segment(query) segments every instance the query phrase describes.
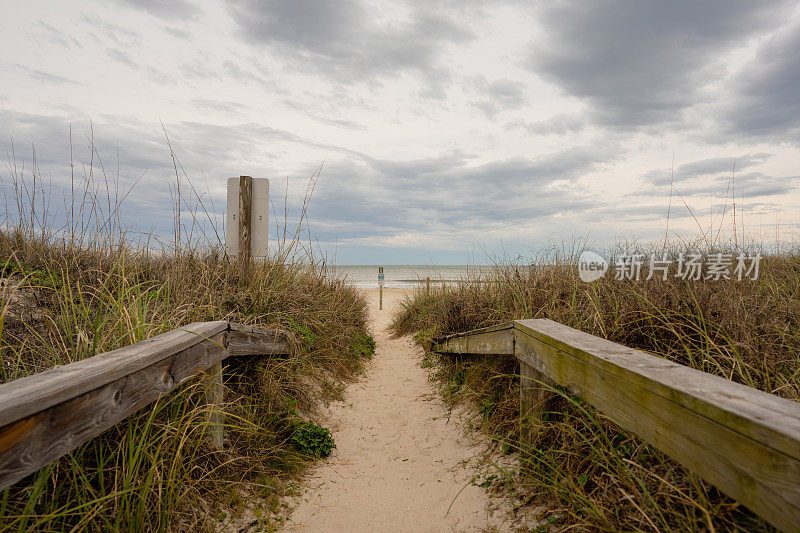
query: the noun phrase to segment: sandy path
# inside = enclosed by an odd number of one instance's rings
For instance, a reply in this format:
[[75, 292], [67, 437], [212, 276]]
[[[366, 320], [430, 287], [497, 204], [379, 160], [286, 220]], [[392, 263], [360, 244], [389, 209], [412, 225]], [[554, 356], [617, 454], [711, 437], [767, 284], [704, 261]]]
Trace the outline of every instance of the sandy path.
[[455, 420], [449, 420], [447, 407], [438, 399], [428, 377], [428, 372], [419, 366], [423, 351], [408, 337], [393, 340], [385, 330], [392, 313], [392, 308], [405, 296], [401, 290], [384, 290], [384, 309], [378, 312], [377, 291], [370, 291], [372, 326], [377, 346], [376, 354], [362, 379], [347, 388], [344, 402], [336, 402], [327, 409], [323, 423], [332, 429], [337, 447], [329, 458], [320, 462], [305, 479], [305, 491], [284, 528], [289, 531], [478, 531], [502, 526], [502, 512], [489, 510], [494, 507], [484, 489], [469, 484], [476, 470], [468, 462], [478, 450], [463, 436]]

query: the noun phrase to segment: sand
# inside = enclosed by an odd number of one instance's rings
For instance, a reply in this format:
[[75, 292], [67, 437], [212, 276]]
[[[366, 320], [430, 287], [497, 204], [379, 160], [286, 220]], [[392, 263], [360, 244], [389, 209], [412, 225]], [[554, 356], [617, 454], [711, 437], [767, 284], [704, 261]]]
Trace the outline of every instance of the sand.
[[377, 290], [368, 291], [373, 332], [377, 345], [375, 357], [369, 364], [363, 377], [346, 389], [344, 401], [331, 404], [323, 413], [321, 423], [331, 429], [337, 446], [330, 457], [319, 462], [305, 478], [303, 492], [284, 527], [285, 531], [477, 531], [502, 529], [506, 513], [502, 511], [502, 504], [491, 500], [486, 490], [471, 483], [476, 471], [476, 455], [484, 448], [478, 435], [465, 436], [457, 417], [437, 396], [427, 370], [420, 366], [424, 351], [408, 336], [392, 340], [386, 329], [394, 308], [405, 296], [405, 290], [385, 289], [383, 311], [378, 310]]

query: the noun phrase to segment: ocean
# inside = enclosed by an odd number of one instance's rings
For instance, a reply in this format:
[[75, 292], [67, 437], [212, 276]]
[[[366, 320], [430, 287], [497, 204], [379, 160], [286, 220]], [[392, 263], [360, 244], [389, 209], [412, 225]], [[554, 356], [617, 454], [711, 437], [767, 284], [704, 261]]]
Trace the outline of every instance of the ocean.
[[[430, 278], [432, 284], [436, 283], [455, 284], [475, 279], [491, 271], [495, 267], [479, 265], [384, 265], [384, 288], [414, 288], [426, 283], [426, 278]], [[345, 279], [359, 288], [378, 288], [378, 265], [336, 265], [331, 268], [331, 274], [336, 277]]]

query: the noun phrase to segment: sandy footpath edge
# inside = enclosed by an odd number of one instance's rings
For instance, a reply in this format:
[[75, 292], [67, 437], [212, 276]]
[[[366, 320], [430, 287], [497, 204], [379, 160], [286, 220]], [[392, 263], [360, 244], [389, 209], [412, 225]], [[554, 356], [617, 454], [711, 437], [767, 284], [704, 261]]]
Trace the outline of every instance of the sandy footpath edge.
[[452, 420], [447, 406], [438, 398], [425, 370], [419, 366], [423, 353], [410, 337], [392, 339], [386, 330], [394, 308], [405, 296], [406, 290], [384, 289], [384, 309], [379, 312], [377, 290], [366, 291], [369, 298], [372, 327], [377, 345], [376, 353], [362, 378], [347, 388], [344, 401], [331, 404], [323, 413], [322, 423], [331, 429], [337, 446], [330, 457], [321, 461], [305, 476], [303, 493], [294, 503], [294, 510], [284, 526], [285, 531], [490, 531], [511, 529], [503, 501], [491, 499], [486, 490], [470, 483], [476, 473], [477, 455], [483, 450], [479, 435], [464, 436], [458, 421]]

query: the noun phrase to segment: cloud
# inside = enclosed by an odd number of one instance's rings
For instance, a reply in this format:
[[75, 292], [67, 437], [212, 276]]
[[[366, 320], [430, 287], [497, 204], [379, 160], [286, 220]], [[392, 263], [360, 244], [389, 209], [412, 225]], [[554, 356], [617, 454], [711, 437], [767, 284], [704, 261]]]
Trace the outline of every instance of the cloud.
[[28, 35], [37, 41], [45, 41], [67, 49], [83, 48], [80, 42], [73, 36], [61, 31], [55, 27], [41, 20], [32, 25], [31, 30], [25, 30]]
[[137, 70], [139, 69], [139, 65], [127, 54], [115, 48], [107, 49], [108, 56], [113, 60], [119, 63], [134, 69]]
[[[701, 196], [706, 197], [713, 196], [718, 198], [723, 197], [730, 197], [732, 202], [734, 191], [738, 202], [743, 193], [748, 198], [783, 195], [789, 193], [797, 188], [799, 176], [791, 176], [778, 178], [757, 172], [736, 175], [734, 181], [731, 181], [730, 174], [717, 176], [712, 179], [681, 185], [678, 189], [683, 197]], [[668, 195], [668, 188], [664, 188], [663, 192], [659, 195], [664, 196]]]
[[193, 105], [202, 110], [209, 110], [231, 114], [239, 114], [247, 110], [247, 106], [239, 102], [216, 100], [218, 99], [204, 98], [195, 98], [191, 100]]
[[668, 183], [671, 177], [675, 184], [717, 174], [729, 176], [735, 165], [735, 170], [739, 171], [762, 164], [774, 155], [767, 153], [752, 153], [734, 157], [717, 157], [698, 160], [682, 164], [675, 168], [674, 172], [670, 169], [654, 169], [643, 174], [642, 178], [645, 182], [660, 185]]
[[[737, 199], [744, 195], [749, 198], [788, 194], [798, 187], [800, 176], [775, 177], [758, 171], [742, 173], [742, 170], [758, 166], [771, 158], [773, 154], [761, 153], [753, 153], [735, 157], [720, 157], [697, 160], [680, 165], [675, 169], [673, 183], [683, 197], [711, 196], [718, 197], [736, 194]], [[632, 197], [643, 196], [653, 196], [666, 197], [670, 195], [669, 184], [671, 169], [655, 169], [645, 173], [640, 177], [645, 184], [643, 188], [627, 194]], [[735, 161], [735, 171], [732, 177], [731, 173]]]
[[450, 78], [439, 58], [447, 44], [463, 42], [471, 38], [470, 33], [450, 19], [433, 11], [431, 4], [411, 4], [408, 19], [380, 22], [371, 9], [357, 0], [331, 0], [316, 2], [309, 0], [240, 0], [230, 3], [231, 14], [242, 29], [247, 41], [273, 47], [291, 63], [304, 65], [306, 71], [322, 74], [345, 83], [350, 83], [379, 78], [391, 78], [402, 72], [421, 73], [426, 80], [431, 95], [440, 94], [442, 85]]
[[[579, 177], [614, 160], [619, 154], [610, 146], [573, 147], [532, 158], [515, 157], [476, 164], [470, 155], [458, 152], [410, 160], [382, 159], [308, 139], [294, 133], [255, 124], [242, 124], [232, 127], [196, 122], [166, 124], [172, 146], [214, 220], [220, 219], [224, 207], [225, 177], [236, 175], [245, 167], [257, 176], [278, 177], [284, 173], [271, 174], [284, 165], [280, 150], [287, 144], [301, 145], [329, 156], [312, 199], [309, 217], [314, 237], [323, 241], [376, 239], [373, 243], [420, 245], [420, 231], [442, 238], [442, 247], [455, 247], [467, 237], [479, 240], [489, 232], [505, 232], [540, 221], [543, 227], [552, 227], [552, 217], [579, 216], [598, 205], [592, 190], [581, 187]], [[117, 181], [117, 167], [123, 191], [139, 180], [122, 209], [122, 221], [135, 230], [167, 235], [171, 229], [175, 175], [168, 147], [158, 124], [145, 124], [134, 120], [108, 116], [94, 121], [94, 175], [100, 188]], [[57, 199], [70, 194], [69, 133], [71, 124], [78, 181], [88, 175], [90, 124], [85, 118], [38, 115], [0, 110], [0, 122], [7, 125], [17, 148], [17, 161], [29, 160], [29, 155], [18, 149], [35, 143], [39, 176], [47, 176]], [[290, 171], [290, 221], [297, 217], [304, 184], [320, 162]], [[196, 202], [179, 167], [186, 204]], [[273, 202], [280, 205], [282, 180], [273, 181]], [[6, 185], [8, 176], [0, 170], [0, 179]], [[264, 147], [275, 148], [267, 156]], [[204, 102], [214, 107], [218, 102]]]
[[800, 19], [768, 40], [758, 51], [756, 55], [731, 82], [735, 96], [733, 101], [725, 110], [725, 117], [723, 121], [726, 132], [741, 139], [750, 139], [754, 137], [780, 142], [790, 139], [796, 143], [800, 141], [800, 56]]
[[720, 157], [704, 159], [691, 162], [680, 165], [677, 169], [677, 175], [690, 177], [699, 176], [703, 176], [723, 172], [729, 172], [735, 168], [740, 170], [762, 164], [772, 157], [775, 154], [763, 153], [753, 153], [731, 158]]
[[179, 23], [178, 19], [191, 18], [195, 17], [199, 13], [199, 8], [186, 0], [116, 0], [121, 4], [133, 8], [142, 10], [155, 17]]
[[84, 25], [94, 31], [101, 33], [105, 38], [105, 40], [97, 36], [90, 31], [86, 34], [93, 37], [98, 44], [105, 47], [109, 45], [109, 40], [117, 46], [124, 49], [138, 46], [142, 41], [142, 36], [137, 30], [117, 24], [113, 20], [105, 19], [93, 14], [82, 12], [80, 18]]
[[581, 132], [587, 125], [587, 118], [583, 115], [562, 113], [545, 120], [528, 124], [517, 124], [526, 129], [531, 133], [537, 135], [548, 135], [552, 134], [559, 135], [563, 135]]
[[753, 36], [777, 25], [786, 16], [788, 3], [784, 1], [767, 1], [761, 2], [720, 0], [672, 2], [625, 0], [602, 2], [561, 2], [540, 12], [540, 22], [547, 36], [532, 42], [525, 65], [533, 72], [554, 83], [569, 95], [583, 99], [590, 105], [595, 120], [612, 127], [630, 127], [680, 123], [683, 111], [710, 98], [704, 92], [710, 83], [726, 74], [720, 59]]
[[528, 99], [525, 90], [525, 85], [521, 82], [508, 79], [498, 79], [489, 83], [483, 76], [474, 81], [482, 97], [480, 100], [473, 102], [473, 105], [482, 111], [487, 118], [492, 119], [499, 113], [503, 111], [519, 109], [528, 103]]
[[456, 153], [416, 160], [394, 161], [366, 157], [331, 161], [325, 167], [311, 206], [310, 217], [321, 239], [378, 237], [385, 238], [393, 236], [429, 232], [479, 236], [487, 231], [499, 231], [544, 220], [551, 228], [550, 216], [579, 215], [598, 205], [591, 192], [577, 184], [584, 174], [613, 160], [619, 155], [607, 147], [592, 148], [571, 148], [534, 158], [512, 158], [473, 165], [464, 154]]
[[17, 68], [26, 73], [26, 75], [35, 80], [57, 85], [70, 84], [79, 84], [81, 83], [55, 74], [35, 69], [32, 69], [19, 64], [14, 64]]
[[227, 76], [239, 82], [250, 82], [259, 85], [266, 85], [270, 83], [263, 77], [255, 74], [241, 67], [237, 63], [227, 58], [222, 64], [222, 68]]
[[342, 118], [323, 116], [319, 114], [313, 113], [308, 110], [309, 105], [305, 104], [301, 104], [291, 99], [285, 99], [281, 102], [286, 106], [320, 123], [339, 128], [354, 130], [364, 130], [368, 129], [365, 125], [358, 122]]

